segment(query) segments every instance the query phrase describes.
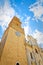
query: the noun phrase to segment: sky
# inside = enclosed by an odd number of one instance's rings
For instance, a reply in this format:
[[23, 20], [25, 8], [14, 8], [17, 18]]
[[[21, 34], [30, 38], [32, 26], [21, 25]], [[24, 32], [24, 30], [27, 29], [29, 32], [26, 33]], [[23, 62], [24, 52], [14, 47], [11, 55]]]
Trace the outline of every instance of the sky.
[[24, 31], [26, 36], [29, 35], [33, 36], [37, 41], [37, 42], [43, 49], [43, 0], [0, 0], [0, 42], [4, 32], [8, 26], [8, 25], [14, 16], [17, 16], [20, 20], [22, 22], [22, 26], [21, 24], [22, 28], [24, 28]]

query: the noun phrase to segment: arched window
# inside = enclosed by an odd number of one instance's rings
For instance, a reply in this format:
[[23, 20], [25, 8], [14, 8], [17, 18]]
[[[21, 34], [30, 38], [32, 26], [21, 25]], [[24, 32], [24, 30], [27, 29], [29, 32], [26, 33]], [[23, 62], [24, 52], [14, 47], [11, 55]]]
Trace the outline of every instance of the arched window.
[[16, 65], [19, 65], [19, 63], [16, 63]]

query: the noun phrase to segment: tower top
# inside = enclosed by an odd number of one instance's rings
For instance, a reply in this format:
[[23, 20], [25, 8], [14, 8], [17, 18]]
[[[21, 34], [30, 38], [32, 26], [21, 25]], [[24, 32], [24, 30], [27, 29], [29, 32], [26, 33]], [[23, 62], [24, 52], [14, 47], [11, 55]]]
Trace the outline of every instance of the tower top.
[[24, 33], [24, 29], [21, 27], [21, 23], [19, 19], [20, 18], [18, 18], [15, 16], [14, 16], [9, 25], [9, 27], [13, 27], [12, 28], [17, 30], [23, 33]]
[[9, 26], [13, 25], [17, 25], [17, 26], [21, 27], [21, 23], [19, 19], [20, 18], [18, 18], [15, 16], [14, 16], [9, 25]]

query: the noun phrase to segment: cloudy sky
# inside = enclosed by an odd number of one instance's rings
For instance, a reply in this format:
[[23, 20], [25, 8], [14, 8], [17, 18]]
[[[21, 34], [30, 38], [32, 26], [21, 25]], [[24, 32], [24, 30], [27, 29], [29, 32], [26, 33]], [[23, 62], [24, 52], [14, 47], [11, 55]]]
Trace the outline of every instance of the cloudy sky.
[[2, 37], [5, 30], [8, 26], [8, 25], [13, 17], [14, 16], [16, 16], [21, 19], [19, 20], [22, 22], [22, 26], [24, 29], [26, 36], [28, 35], [28, 34], [33, 36], [33, 37], [37, 39], [38, 45], [39, 43], [42, 48], [43, 46], [43, 0], [0, 0], [0, 41]]

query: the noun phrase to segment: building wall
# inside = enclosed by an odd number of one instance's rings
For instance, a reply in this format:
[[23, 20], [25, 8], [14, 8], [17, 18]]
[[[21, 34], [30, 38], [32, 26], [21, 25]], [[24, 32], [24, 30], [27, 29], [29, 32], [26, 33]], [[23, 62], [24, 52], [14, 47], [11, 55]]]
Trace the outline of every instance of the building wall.
[[31, 46], [26, 45], [26, 49], [27, 53], [26, 52], [28, 60], [28, 65], [36, 65], [35, 60], [34, 53], [33, 55], [33, 50]]
[[19, 63], [21, 65], [28, 65], [27, 62], [26, 52], [24, 42], [24, 34], [20, 33], [20, 36], [17, 36], [16, 34], [17, 30], [14, 30], [14, 29], [10, 27], [9, 30], [8, 34], [5, 45], [3, 51], [3, 53], [1, 59], [1, 65], [16, 65], [16, 63]]
[[0, 43], [0, 58], [1, 56], [1, 41]]
[[27, 43], [29, 44], [26, 44], [26, 48], [28, 61], [28, 65], [43, 65], [43, 61], [42, 57], [43, 55], [39, 54], [42, 53], [39, 47], [38, 46], [34, 46], [28, 45], [31, 43]]
[[5, 44], [8, 32], [8, 27], [6, 31], [5, 31], [3, 36], [1, 40], [0, 51], [0, 59], [2, 55], [2, 54]]
[[43, 65], [43, 61], [40, 53], [43, 53], [39, 50], [41, 49], [37, 46], [33, 46], [33, 51], [35, 56], [36, 64], [39, 65]]

